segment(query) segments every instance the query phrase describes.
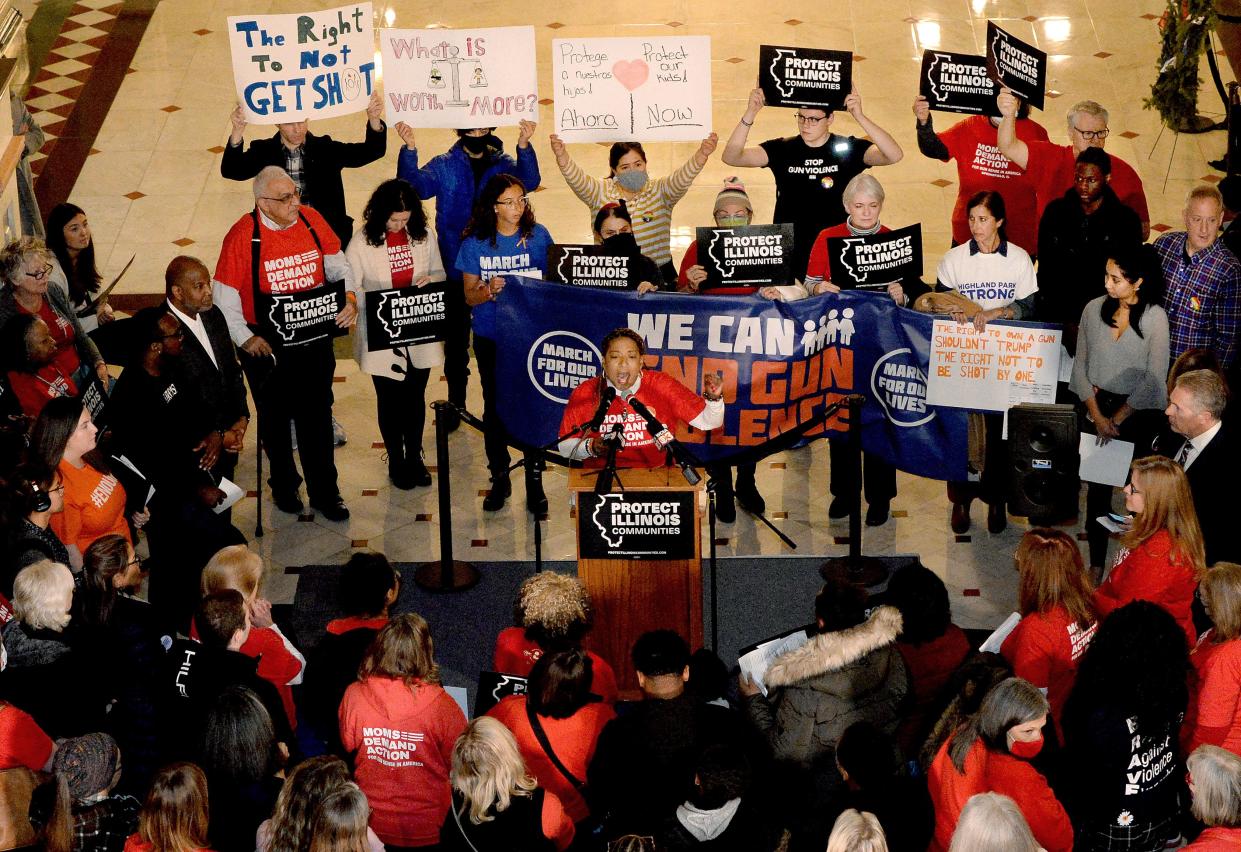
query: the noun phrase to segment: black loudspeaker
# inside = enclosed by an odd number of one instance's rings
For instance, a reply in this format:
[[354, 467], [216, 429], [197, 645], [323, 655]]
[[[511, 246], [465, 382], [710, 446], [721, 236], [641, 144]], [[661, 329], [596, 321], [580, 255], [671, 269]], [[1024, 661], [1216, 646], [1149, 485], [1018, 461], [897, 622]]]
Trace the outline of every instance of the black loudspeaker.
[[1009, 496], [1009, 512], [1043, 522], [1058, 521], [1076, 516], [1080, 489], [1079, 468], [1079, 429], [1075, 406], [1063, 404], [1027, 404], [1012, 407], [1008, 413], [1008, 427], [1010, 463]]

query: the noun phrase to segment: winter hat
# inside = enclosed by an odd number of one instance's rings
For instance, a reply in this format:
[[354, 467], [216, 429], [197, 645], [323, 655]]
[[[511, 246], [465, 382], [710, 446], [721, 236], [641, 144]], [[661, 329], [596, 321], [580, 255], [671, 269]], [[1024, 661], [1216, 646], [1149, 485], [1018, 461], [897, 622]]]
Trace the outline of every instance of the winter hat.
[[717, 212], [724, 203], [739, 203], [745, 206], [748, 211], [753, 215], [753, 209], [744, 185], [740, 179], [734, 176], [724, 178], [723, 188], [717, 196], [713, 212]]
[[107, 733], [93, 733], [60, 741], [53, 762], [53, 772], [66, 780], [71, 798], [78, 800], [90, 797], [110, 786], [119, 758], [117, 742]]

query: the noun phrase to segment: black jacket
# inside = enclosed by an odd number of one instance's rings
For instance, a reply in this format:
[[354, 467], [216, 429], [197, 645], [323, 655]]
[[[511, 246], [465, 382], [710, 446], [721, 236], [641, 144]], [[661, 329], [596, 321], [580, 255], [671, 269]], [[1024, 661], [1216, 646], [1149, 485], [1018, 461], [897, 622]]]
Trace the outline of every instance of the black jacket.
[[[304, 143], [303, 176], [305, 187], [303, 201], [322, 214], [345, 246], [353, 233], [353, 220], [347, 213], [341, 171], [346, 168], [359, 168], [382, 158], [386, 152], [386, 125], [382, 124], [380, 130], [373, 131], [367, 121], [364, 141], [352, 143], [339, 142], [328, 136], [317, 136], [308, 132]], [[264, 167], [275, 165], [284, 168], [286, 161], [278, 131], [273, 137], [252, 141], [247, 149], [244, 144], [226, 145], [221, 162], [221, 173], [224, 178], [241, 181], [253, 179]]]
[[545, 792], [542, 788], [536, 788], [531, 796], [512, 796], [507, 810], [491, 814], [492, 819], [476, 825], [470, 820], [468, 809], [461, 813], [465, 803], [460, 793], [453, 791], [452, 808], [460, 816], [456, 818], [451, 810], [441, 827], [439, 849], [443, 852], [553, 852], [556, 845], [543, 834], [542, 820]]
[[182, 344], [182, 353], [174, 368], [174, 375], [181, 380], [181, 389], [197, 395], [202, 409], [210, 414], [210, 426], [221, 431], [228, 430], [240, 417], [250, 417], [241, 367], [222, 312], [217, 306], [199, 314], [215, 357], [214, 364], [196, 336], [181, 322], [185, 332]]
[[[1232, 526], [1235, 521], [1235, 509], [1231, 498], [1236, 471], [1241, 468], [1241, 448], [1235, 428], [1231, 428], [1226, 415], [1218, 433], [1194, 460], [1186, 474], [1202, 531], [1208, 567], [1220, 561], [1241, 562], [1241, 538]], [[1171, 442], [1166, 452], [1173, 457], [1178, 453], [1183, 442]]]
[[329, 752], [345, 757], [347, 753], [340, 741], [338, 710], [348, 687], [357, 680], [359, 667], [365, 654], [379, 631], [368, 628], [358, 628], [341, 634], [325, 634], [309, 656], [304, 682], [299, 699], [299, 708], [318, 734], [326, 741]]

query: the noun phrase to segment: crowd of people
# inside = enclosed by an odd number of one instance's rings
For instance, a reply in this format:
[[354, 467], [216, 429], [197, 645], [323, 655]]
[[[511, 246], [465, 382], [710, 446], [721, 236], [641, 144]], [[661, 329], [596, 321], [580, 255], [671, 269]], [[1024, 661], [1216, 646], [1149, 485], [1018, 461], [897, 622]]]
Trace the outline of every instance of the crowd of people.
[[[925, 98], [913, 102], [917, 150], [959, 169], [952, 242], [932, 281], [891, 281], [882, 298], [972, 324], [1031, 319], [1060, 325], [1074, 366], [1058, 397], [1079, 407], [1083, 431], [1138, 447], [1110, 533], [1114, 488], [1090, 483], [1085, 498], [1086, 559], [1071, 534], [1036, 524], [1014, 551], [1020, 621], [986, 653], [952, 621], [944, 582], [920, 564], [901, 569], [882, 590], [830, 579], [815, 598], [805, 643], [733, 684], [721, 659], [666, 629], [641, 635], [631, 650], [641, 696], [623, 702], [612, 663], [590, 650], [591, 602], [578, 580], [544, 571], [522, 584], [513, 625], [494, 638], [494, 669], [526, 685], [472, 720], [442, 686], [429, 623], [401, 604], [401, 575], [381, 554], [357, 553], [343, 569], [337, 618], [304, 650], [277, 625], [263, 591], [264, 565], [222, 508], [255, 412], [275, 507], [347, 521], [333, 454], [332, 338], [288, 346], [270, 322], [271, 299], [343, 281], [345, 302], [334, 318], [373, 387], [392, 486], [407, 491], [433, 483], [422, 456], [428, 378], [442, 366], [451, 402], [464, 410], [473, 347], [490, 484], [481, 508], [494, 513], [512, 496], [510, 441], [499, 413], [497, 301], [524, 276], [543, 277], [553, 239], [529, 200], [543, 179], [527, 121], [510, 156], [493, 128], [462, 129], [448, 152], [421, 159], [414, 129], [400, 123], [396, 176], [374, 188], [355, 227], [340, 174], [385, 157], [388, 137], [377, 95], [368, 105], [363, 142], [340, 142], [294, 122], [247, 146], [242, 110], [234, 112], [221, 175], [251, 182], [255, 202], [224, 235], [214, 269], [187, 255], [168, 264], [162, 303], [122, 319], [103, 297], [86, 210], [62, 203], [47, 215], [47, 240], [23, 236], [0, 250], [2, 557], [0, 573], [0, 849], [357, 852], [361, 850], [954, 850], [1241, 849], [1241, 618], [1241, 537], [1231, 533], [1224, 486], [1241, 464], [1241, 440], [1227, 423], [1241, 331], [1241, 265], [1223, 228], [1238, 179], [1193, 188], [1184, 204], [1184, 229], [1149, 239], [1151, 219], [1137, 172], [1106, 150], [1108, 110], [1084, 100], [1066, 111], [1069, 145], [1055, 145], [1012, 93], [1000, 92], [996, 118], [975, 115], [938, 132]], [[832, 280], [826, 240], [883, 232], [884, 186], [869, 170], [903, 159], [897, 138], [869, 118], [855, 89], [843, 107], [867, 138], [833, 134], [834, 112], [799, 107], [794, 136], [746, 144], [765, 98], [756, 88], [720, 154], [730, 167], [771, 169], [778, 190], [772, 221], [793, 225], [796, 279], [773, 287], [713, 289], [693, 246], [677, 266], [671, 253], [671, 213], [717, 150], [714, 133], [671, 175], [651, 176], [641, 143], [612, 144], [605, 177], [592, 176], [553, 134], [550, 150], [603, 248], [631, 258], [636, 292], [717, 293], [789, 301], [837, 293], [851, 284]], [[621, 328], [605, 339], [603, 372], [572, 402], [589, 414], [611, 389], [707, 430], [722, 423], [724, 387], [705, 378], [701, 394], [644, 367], [642, 336]], [[357, 315], [368, 292], [448, 282], [446, 340], [371, 352]], [[968, 531], [973, 498], [985, 500], [990, 533], [1007, 525], [1003, 416], [972, 415], [969, 477], [948, 484], [953, 532]], [[858, 467], [833, 443], [830, 518], [845, 517], [865, 498], [868, 525], [888, 522], [896, 469], [872, 453]], [[719, 519], [766, 509], [751, 463], [715, 469]], [[759, 219], [740, 178], [728, 177], [713, 204], [714, 224], [741, 227]], [[662, 464], [662, 449], [641, 425], [615, 454], [633, 464]], [[527, 509], [548, 509], [535, 454], [523, 468]], [[561, 444], [565, 456], [584, 461], [606, 453], [594, 433]], [[474, 641], [460, 630], [440, 642]]]

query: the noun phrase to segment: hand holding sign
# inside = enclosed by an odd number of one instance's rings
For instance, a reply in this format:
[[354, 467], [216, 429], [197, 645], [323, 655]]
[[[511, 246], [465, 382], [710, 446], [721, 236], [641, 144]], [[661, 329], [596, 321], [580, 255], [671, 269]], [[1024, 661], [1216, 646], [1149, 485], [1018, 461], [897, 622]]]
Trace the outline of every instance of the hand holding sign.
[[990, 76], [1001, 86], [1011, 89], [1031, 106], [1039, 109], [1043, 109], [1047, 75], [1047, 57], [1046, 53], [1016, 38], [999, 27], [992, 21], [987, 22], [987, 66]]

